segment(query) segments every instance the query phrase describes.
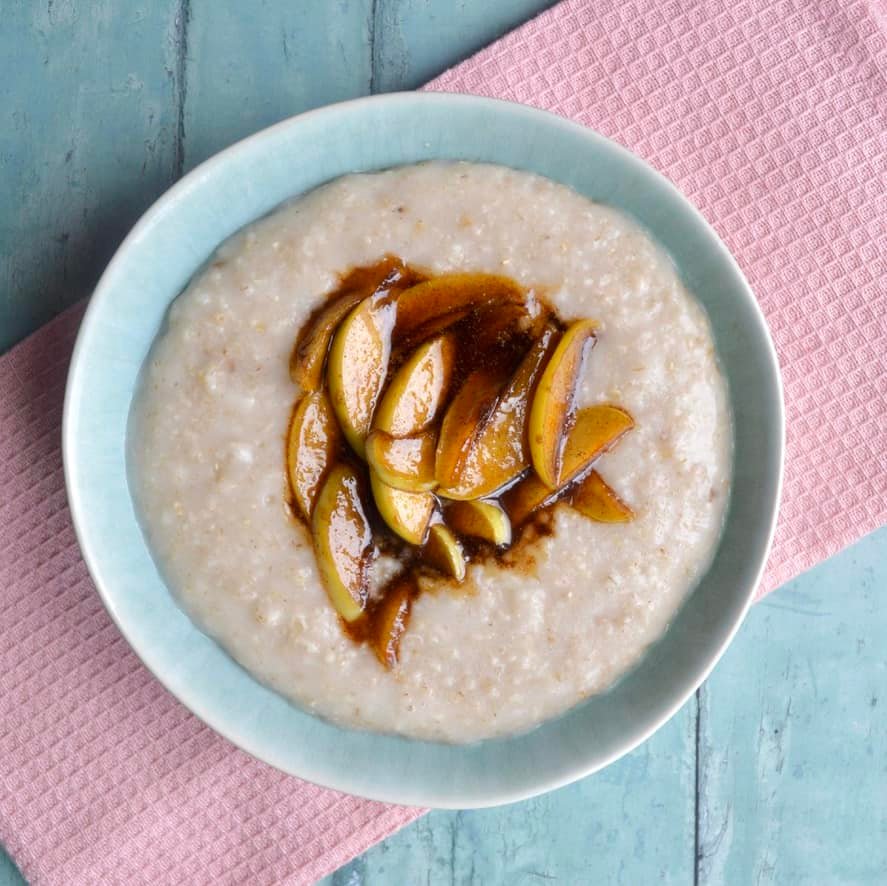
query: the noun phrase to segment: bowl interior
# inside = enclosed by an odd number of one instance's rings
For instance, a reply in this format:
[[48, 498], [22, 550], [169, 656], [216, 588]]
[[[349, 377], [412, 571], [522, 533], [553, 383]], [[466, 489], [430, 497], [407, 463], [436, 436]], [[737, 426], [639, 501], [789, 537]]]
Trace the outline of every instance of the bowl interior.
[[[770, 542], [780, 487], [783, 431], [781, 391], [773, 347], [753, 296], [732, 258], [698, 213], [666, 180], [616, 144], [559, 118], [517, 105], [481, 99], [435, 94], [403, 94], [355, 101], [294, 118], [236, 145], [194, 171], [163, 197], [133, 230], [100, 281], [83, 324], [73, 360], [65, 409], [64, 452], [72, 514], [87, 564], [111, 614], [141, 659], [184, 704], [234, 743], [275, 766], [318, 783], [370, 797], [409, 804], [460, 807], [485, 805], [527, 797], [592, 772], [634, 747], [677, 710], [710, 670], [740, 623], [757, 583]], [[222, 240], [288, 198], [347, 172], [374, 170], [429, 159], [462, 159], [493, 162], [539, 173], [635, 216], [671, 254], [688, 286], [708, 310], [729, 386], [735, 425], [734, 487], [721, 542], [710, 569], [662, 639], [616, 687], [525, 735], [458, 747], [341, 729], [303, 712], [254, 680], [188, 619], [165, 587], [143, 539], [128, 488], [125, 439], [129, 410], [138, 374], [170, 303]]]

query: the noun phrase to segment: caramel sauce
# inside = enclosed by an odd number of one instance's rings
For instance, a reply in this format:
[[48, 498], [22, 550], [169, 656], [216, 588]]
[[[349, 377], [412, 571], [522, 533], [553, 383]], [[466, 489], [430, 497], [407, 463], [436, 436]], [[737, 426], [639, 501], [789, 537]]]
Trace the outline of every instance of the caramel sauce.
[[[522, 362], [545, 331], [555, 344], [566, 328], [548, 303], [508, 278], [482, 274], [446, 275], [445, 281], [389, 255], [374, 265], [351, 269], [306, 322], [295, 345], [290, 365], [295, 381], [323, 389], [332, 333], [322, 328], [324, 317], [340, 322], [364, 298], [392, 298], [397, 310], [386, 353], [388, 361], [384, 390], [415, 349], [434, 336], [446, 333], [456, 345], [447, 397], [425, 433], [438, 434], [450, 401], [467, 383], [472, 385], [465, 399], [476, 428], [484, 425]], [[382, 588], [368, 599], [368, 574], [351, 595], [362, 603], [363, 613], [349, 622], [341, 618], [343, 629], [353, 641], [370, 645], [382, 665], [389, 668], [397, 665], [400, 641], [408, 627], [412, 604], [419, 595], [422, 583], [458, 587], [458, 581], [436, 570], [423, 555], [423, 547], [406, 543], [384, 520], [370, 489], [368, 465], [340, 432], [333, 448], [322, 453], [328, 464], [345, 463], [362, 478], [366, 527], [372, 541], [363, 551], [370, 561], [381, 553], [396, 558], [403, 568]], [[526, 466], [512, 475], [509, 485], [482, 500], [497, 503], [511, 518], [511, 540], [503, 546], [481, 538], [463, 536], [458, 539], [465, 563], [496, 562], [500, 567], [533, 572], [537, 563], [532, 549], [538, 540], [554, 533], [552, 508], [570, 495], [575, 482], [552, 494], [542, 493], [530, 467], [526, 414], [542, 370], [537, 368], [524, 395], [518, 441], [505, 435], [506, 442]], [[311, 506], [303, 503], [318, 491], [295, 489], [291, 439], [300, 399], [294, 408], [287, 445], [287, 504], [290, 513], [312, 533]], [[447, 523], [447, 499], [435, 491], [427, 492], [434, 497], [435, 521]], [[353, 547], [361, 537], [361, 527], [355, 525], [342, 544]], [[467, 426], [465, 438], [470, 443], [475, 430]], [[308, 456], [306, 463], [312, 471], [317, 461]]]

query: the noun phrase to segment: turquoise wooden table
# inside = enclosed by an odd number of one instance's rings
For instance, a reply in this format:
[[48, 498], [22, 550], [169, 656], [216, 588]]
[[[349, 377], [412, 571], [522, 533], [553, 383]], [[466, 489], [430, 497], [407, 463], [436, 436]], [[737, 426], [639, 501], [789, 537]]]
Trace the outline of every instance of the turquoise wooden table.
[[[585, 883], [780, 884], [887, 883], [887, 605], [887, 529], [883, 529], [782, 589], [754, 608], [734, 645], [695, 699], [643, 747], [595, 776], [539, 799], [491, 811], [431, 814], [328, 878], [335, 886], [430, 883], [490, 884]], [[14, 0], [4, 3], [0, 44], [3, 84], [0, 135], [0, 352], [88, 292], [122, 236], [146, 207], [184, 171], [244, 135], [302, 110], [365, 93], [413, 88], [548, 5], [544, 0], [298, 0], [224, 4], [205, 0], [159, 0], [128, 3]], [[0, 852], [0, 886], [23, 882], [13, 866]]]

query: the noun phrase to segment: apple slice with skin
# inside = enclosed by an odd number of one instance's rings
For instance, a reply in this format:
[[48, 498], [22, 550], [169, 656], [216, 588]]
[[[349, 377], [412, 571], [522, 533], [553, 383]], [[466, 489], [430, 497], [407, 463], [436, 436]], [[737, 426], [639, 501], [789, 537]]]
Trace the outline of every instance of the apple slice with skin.
[[500, 504], [494, 501], [475, 500], [455, 502], [446, 509], [446, 521], [460, 535], [482, 539], [498, 546], [510, 545], [512, 537], [511, 523], [507, 514]]
[[375, 554], [375, 546], [363, 499], [363, 481], [355, 469], [349, 465], [340, 463], [333, 467], [322, 487], [312, 517], [312, 537], [321, 579], [334, 608], [345, 621], [354, 622], [364, 613], [368, 597], [370, 567]]
[[[552, 489], [538, 477], [535, 471], [505, 492], [502, 503], [515, 528], [520, 526], [532, 513], [557, 501], [568, 489], [569, 485], [588, 471], [593, 463], [619, 440], [634, 424], [632, 417], [620, 407], [604, 404], [586, 408], [578, 413], [574, 427], [570, 432], [564, 450], [563, 471], [556, 488]], [[592, 512], [594, 507], [608, 506], [614, 519], [600, 522], [625, 522], [633, 518], [633, 512], [612, 492], [595, 471], [591, 470], [590, 474], [570, 491], [571, 503], [581, 512], [595, 519]], [[603, 504], [594, 505], [594, 495], [605, 500]], [[622, 508], [623, 519], [615, 519]], [[607, 490], [613, 498], [607, 499]], [[588, 483], [588, 490], [582, 489]]]
[[444, 488], [455, 488], [460, 482], [460, 473], [483, 423], [494, 407], [502, 387], [507, 381], [507, 375], [499, 369], [481, 368], [469, 374], [452, 400], [443, 418], [437, 444], [435, 473], [437, 482]]
[[320, 388], [323, 383], [323, 370], [332, 337], [341, 321], [363, 299], [382, 289], [386, 290], [414, 283], [414, 277], [398, 258], [387, 255], [382, 261], [372, 266], [356, 268], [347, 274], [341, 281], [338, 295], [315, 312], [300, 334], [291, 355], [289, 367], [292, 380], [306, 390], [312, 391]]
[[483, 301], [476, 304], [469, 302], [449, 312], [433, 316], [406, 332], [398, 334], [396, 326], [395, 339], [400, 350], [407, 351], [434, 336], [450, 330], [458, 330], [463, 358], [471, 362], [488, 360], [492, 352], [505, 351], [515, 343], [536, 339], [551, 316], [551, 311], [530, 292], [525, 293], [524, 299]]
[[592, 470], [585, 479], [578, 483], [569, 495], [569, 502], [572, 507], [585, 516], [597, 522], [608, 523], [624, 523], [632, 521], [635, 516], [634, 511], [617, 495], [596, 470]]
[[452, 378], [456, 352], [456, 344], [452, 335], [443, 334], [425, 342], [417, 348], [393, 376], [375, 412], [373, 426], [396, 437], [414, 436], [426, 429], [435, 419], [447, 395]]
[[560, 496], [560, 491], [553, 491], [539, 479], [534, 471], [505, 492], [500, 501], [510, 520], [512, 527], [516, 529], [523, 525], [534, 512], [555, 502]]
[[503, 276], [480, 273], [451, 273], [438, 276], [401, 291], [398, 301], [397, 333], [398, 339], [414, 334], [416, 330], [442, 316], [450, 316], [454, 321], [459, 319], [475, 308], [487, 302], [509, 302], [524, 303], [526, 298], [524, 290], [513, 281]]
[[344, 318], [367, 294], [358, 290], [344, 293], [327, 304], [299, 337], [291, 355], [289, 368], [292, 381], [308, 391], [315, 391], [323, 385], [323, 370], [332, 337], [337, 327]]
[[561, 466], [556, 478], [556, 487], [561, 488], [586, 472], [592, 463], [609, 449], [629, 430], [635, 426], [632, 416], [622, 408], [608, 404], [599, 404], [580, 410], [563, 446]]
[[427, 540], [423, 548], [423, 558], [429, 565], [460, 582], [464, 580], [466, 573], [466, 562], [464, 552], [460, 543], [451, 530], [443, 522], [433, 524], [429, 531]]
[[384, 667], [391, 669], [398, 664], [400, 652], [400, 642], [408, 626], [413, 600], [418, 596], [419, 590], [417, 582], [412, 575], [403, 575], [395, 578], [386, 589], [384, 596], [373, 613], [369, 638], [371, 646], [378, 660]]
[[410, 544], [418, 546], [423, 544], [428, 533], [428, 529], [436, 512], [437, 501], [434, 495], [428, 492], [408, 492], [386, 485], [375, 471], [370, 470], [370, 481], [373, 497], [380, 515], [384, 521], [397, 535]]
[[344, 291], [357, 290], [363, 291], [368, 295], [380, 290], [398, 287], [405, 288], [422, 281], [417, 276], [415, 270], [409, 267], [399, 258], [387, 253], [379, 262], [369, 265], [358, 266], [352, 269], [341, 278], [340, 289]]
[[380, 430], [373, 430], [366, 440], [366, 455], [368, 464], [385, 484], [407, 492], [431, 492], [436, 486], [435, 469], [436, 436], [431, 432], [399, 438]]
[[454, 483], [441, 484], [440, 495], [455, 500], [467, 500], [488, 497], [512, 482], [530, 467], [530, 452], [527, 440], [528, 413], [540, 378], [551, 355], [557, 344], [559, 332], [553, 324], [547, 324], [540, 335], [527, 352], [511, 379], [500, 394], [494, 407], [482, 420], [482, 424], [473, 437]]
[[553, 490], [558, 486], [566, 435], [575, 410], [575, 396], [586, 355], [595, 342], [596, 322], [589, 320], [578, 320], [569, 327], [558, 344], [541, 378], [530, 410], [529, 429], [529, 440], [533, 466], [542, 481]]
[[428, 340], [442, 334], [450, 331], [470, 314], [471, 310], [467, 309], [457, 314], [448, 314], [433, 318], [402, 337], [398, 337], [395, 330], [396, 353], [409, 353]]
[[477, 304], [468, 302], [450, 311], [432, 316], [418, 325], [398, 332], [401, 327], [396, 327], [395, 340], [399, 351], [409, 351], [431, 338], [442, 333], [457, 330], [462, 352], [461, 359], [467, 359], [469, 363], [489, 356], [492, 350], [501, 349], [517, 336], [533, 337], [546, 316], [548, 311], [529, 293], [524, 301], [482, 301]]
[[310, 521], [323, 479], [336, 458], [341, 446], [342, 436], [328, 397], [324, 391], [315, 391], [302, 397], [294, 409], [287, 435], [286, 454], [287, 471], [291, 490], [296, 504], [305, 519]]
[[365, 439], [370, 430], [374, 411], [385, 384], [391, 352], [391, 335], [396, 313], [395, 298], [386, 290], [360, 302], [341, 323], [333, 338], [327, 363], [327, 376], [332, 405], [348, 442], [361, 458], [365, 458]]

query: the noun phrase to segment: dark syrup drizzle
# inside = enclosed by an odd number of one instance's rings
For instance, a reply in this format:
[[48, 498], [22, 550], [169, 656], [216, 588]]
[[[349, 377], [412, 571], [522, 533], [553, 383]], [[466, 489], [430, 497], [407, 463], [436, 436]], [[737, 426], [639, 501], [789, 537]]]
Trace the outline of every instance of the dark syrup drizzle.
[[[350, 623], [340, 618], [344, 633], [356, 643], [369, 643], [385, 667], [397, 664], [397, 645], [408, 625], [411, 605], [430, 579], [438, 586], [447, 584], [454, 590], [462, 589], [459, 582], [435, 569], [422, 559], [422, 549], [409, 544], [394, 533], [381, 518], [369, 489], [369, 476], [367, 464], [343, 441], [338, 459], [353, 466], [362, 479], [365, 491], [363, 502], [372, 530], [377, 553], [389, 555], [401, 562], [403, 568], [380, 589], [376, 596], [366, 601], [366, 610], [360, 618]], [[503, 305], [490, 301], [471, 308], [459, 319], [421, 324], [407, 336], [399, 337], [395, 327], [386, 384], [417, 346], [444, 328], [454, 336], [458, 347], [453, 380], [450, 386], [450, 398], [457, 391], [470, 373], [482, 368], [501, 376], [504, 385], [534, 342], [533, 336], [525, 329], [502, 323]], [[537, 565], [532, 547], [538, 540], [554, 534], [554, 508], [570, 491], [564, 488], [556, 499], [537, 509], [512, 528], [512, 540], [508, 546], [498, 546], [478, 538], [459, 536], [467, 563], [494, 562], [501, 567], [532, 573]], [[359, 291], [367, 294], [396, 293], [432, 278], [430, 274], [408, 265], [392, 255], [375, 264], [354, 268], [340, 278], [340, 283], [311, 315], [303, 328], [308, 329], [329, 303], [348, 293]], [[390, 626], [390, 615], [385, 606], [394, 596], [406, 601], [401, 607], [395, 642], [380, 649], [381, 628]], [[286, 504], [290, 516], [310, 533], [310, 528], [296, 505], [292, 488], [286, 480]], [[536, 295], [529, 295], [539, 310], [563, 329], [552, 308]], [[446, 523], [447, 501], [438, 497], [438, 505]], [[500, 501], [507, 488], [484, 500]], [[508, 488], [521, 482], [522, 474]]]

